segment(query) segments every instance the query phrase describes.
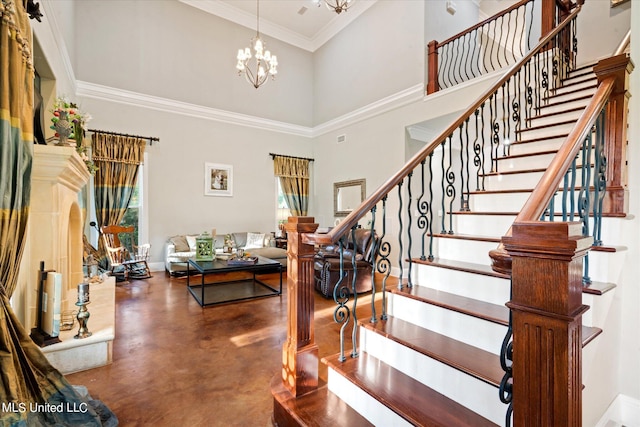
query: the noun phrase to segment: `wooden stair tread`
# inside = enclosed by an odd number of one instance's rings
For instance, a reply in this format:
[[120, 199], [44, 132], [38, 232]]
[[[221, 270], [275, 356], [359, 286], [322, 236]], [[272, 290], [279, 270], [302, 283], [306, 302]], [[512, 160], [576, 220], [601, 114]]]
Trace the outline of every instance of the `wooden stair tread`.
[[[337, 356], [323, 358], [323, 362], [385, 405], [412, 424], [422, 426], [462, 427], [475, 426], [497, 426], [495, 424], [454, 401], [395, 369], [376, 358], [364, 353], [356, 358], [347, 358], [345, 362], [340, 362]], [[376, 378], [384, 378], [386, 381], [375, 381]]]
[[436, 258], [430, 261], [428, 260], [413, 259], [412, 262], [419, 264], [430, 265], [442, 268], [460, 271], [469, 272], [469, 273], [482, 275], [507, 279], [511, 277], [505, 274], [496, 272], [488, 265], [471, 263], [462, 261], [439, 258]]
[[504, 305], [498, 305], [438, 290], [423, 286], [404, 287], [401, 289], [393, 288], [389, 289], [390, 292], [401, 295], [433, 305], [485, 320], [506, 326], [508, 326], [509, 309]]
[[592, 98], [594, 96], [591, 94], [588, 95], [580, 96], [570, 99], [567, 100], [550, 102], [539, 107], [538, 108], [539, 111], [543, 110], [546, 108], [554, 107], [565, 104], [577, 101], [588, 100]]
[[595, 327], [591, 327], [582, 325], [582, 346], [583, 348], [591, 342], [599, 335], [603, 332], [603, 330], [599, 328]]
[[488, 384], [498, 388], [504, 375], [498, 355], [489, 352], [408, 322], [390, 316], [388, 320], [375, 323], [361, 324], [365, 328], [371, 330], [429, 357], [483, 381]]
[[586, 293], [596, 295], [601, 295], [608, 292], [612, 290], [617, 286], [613, 283], [601, 282], [594, 281], [583, 285], [583, 293]]
[[569, 120], [567, 121], [563, 121], [550, 124], [540, 125], [536, 126], [532, 126], [524, 129], [520, 129], [515, 131], [516, 135], [520, 135], [527, 132], [535, 131], [548, 128], [570, 124], [575, 124], [577, 120]]
[[279, 427], [298, 426], [315, 427], [338, 426], [343, 425], [347, 426], [364, 427], [374, 426], [370, 422], [329, 390], [326, 385], [322, 385], [315, 391], [296, 398], [292, 396], [284, 386], [280, 377], [276, 375], [271, 382], [271, 389], [274, 400], [274, 418]]
[[[556, 92], [555, 93], [545, 98], [541, 98], [544, 100], [550, 100], [554, 98], [555, 97], [563, 96], [573, 94], [583, 91], [590, 90], [594, 90], [597, 88], [597, 84], [593, 84], [593, 85], [583, 87], [576, 89], [564, 91], [560, 92], [562, 93], [557, 93], [557, 89], [552, 91]], [[564, 88], [572, 86], [583, 83], [585, 82], [580, 82], [578, 83], [574, 83], [561, 87]]]

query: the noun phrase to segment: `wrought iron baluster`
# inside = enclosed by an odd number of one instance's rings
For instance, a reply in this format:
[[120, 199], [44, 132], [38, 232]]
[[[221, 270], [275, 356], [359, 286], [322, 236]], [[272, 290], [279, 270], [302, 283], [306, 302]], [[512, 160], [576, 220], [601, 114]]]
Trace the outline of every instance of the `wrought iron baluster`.
[[433, 161], [433, 150], [429, 155], [429, 223], [429, 255], [428, 259], [432, 262], [434, 258], [433, 251], [433, 242], [434, 238], [433, 233], [433, 222], [434, 224], [433, 215], [433, 171], [432, 167]]
[[346, 273], [344, 270], [344, 237], [338, 241], [339, 247], [339, 255], [340, 275], [333, 292], [333, 298], [337, 305], [333, 314], [333, 318], [336, 323], [341, 324], [339, 335], [340, 350], [338, 359], [342, 362], [346, 360], [345, 351], [345, 331], [350, 321], [351, 313], [348, 305], [350, 292], [348, 287], [344, 280]]
[[489, 40], [491, 40], [490, 46], [491, 45], [489, 58], [491, 67], [491, 70], [496, 70], [496, 68], [493, 59], [493, 53], [496, 37], [496, 31], [497, 23], [496, 21], [492, 21], [493, 27], [493, 37]]
[[413, 174], [413, 171], [410, 171], [407, 177], [407, 211], [408, 215], [407, 220], [407, 258], [408, 262], [407, 283], [408, 288], [413, 288], [412, 279], [412, 265], [413, 263], [411, 254], [412, 244], [412, 215], [411, 211], [412, 201], [412, 193], [411, 186]]
[[[497, 92], [490, 98], [490, 104], [492, 108], [491, 114], [492, 126], [493, 131], [491, 144], [492, 166], [491, 172], [495, 173], [499, 173], [498, 166], [499, 147], [500, 141], [500, 125], [498, 121], [498, 117]], [[494, 103], [491, 103], [492, 99]]]
[[375, 305], [376, 293], [375, 279], [376, 263], [376, 259], [378, 251], [379, 240], [375, 233], [376, 216], [377, 206], [374, 206], [371, 210], [371, 220], [370, 231], [371, 235], [370, 239], [372, 239], [370, 254], [371, 260], [371, 313], [370, 323], [377, 323], [377, 314]]
[[452, 75], [455, 86], [456, 85], [462, 82], [458, 80], [458, 76], [460, 67], [459, 58], [458, 60], [459, 54], [459, 47], [456, 45], [459, 43], [459, 39], [455, 39], [452, 43], [453, 47], [452, 47], [454, 51], [452, 61]]
[[355, 235], [356, 227], [355, 225], [351, 230], [351, 241], [353, 246], [352, 250], [353, 250], [351, 257], [352, 269], [353, 271], [351, 288], [353, 296], [352, 315], [353, 319], [352, 332], [352, 350], [351, 357], [355, 358], [359, 356], [358, 347], [358, 328], [359, 328], [357, 316], [357, 305], [358, 295], [356, 291], [356, 286], [358, 273], [356, 256], [357, 250], [357, 243]]
[[385, 240], [386, 236], [386, 209], [387, 195], [382, 200], [382, 233], [379, 239], [379, 244], [377, 248], [377, 256], [375, 264], [378, 272], [382, 275], [382, 307], [381, 320], [388, 320], [387, 311], [386, 288], [387, 281], [390, 275], [391, 269], [391, 263], [389, 257], [391, 251], [391, 247], [389, 242]]
[[500, 354], [500, 362], [502, 370], [505, 372], [499, 386], [499, 397], [501, 402], [508, 405], [505, 417], [505, 426], [511, 426], [511, 421], [513, 409], [513, 386], [512, 382], [513, 378], [512, 364], [513, 360], [513, 326], [511, 310], [509, 312], [509, 320], [508, 329], [502, 342]]
[[445, 162], [446, 152], [445, 148], [446, 142], [446, 137], [441, 144], [442, 151], [441, 162], [441, 170], [442, 174], [441, 179], [441, 233], [444, 234], [446, 233], [445, 218], [446, 214], [445, 205]]
[[480, 109], [476, 109], [475, 114], [475, 137], [473, 142], [474, 160], [474, 165], [476, 168], [476, 191], [484, 190], [484, 174], [482, 170], [482, 147], [479, 142], [479, 136], [478, 121], [480, 113]]
[[418, 213], [417, 224], [418, 228], [423, 230], [421, 237], [421, 252], [420, 259], [423, 261], [427, 259], [425, 252], [425, 243], [428, 226], [427, 216], [427, 212], [429, 208], [429, 203], [425, 200], [423, 200], [425, 196], [425, 167], [426, 159], [421, 162], [421, 193], [417, 201], [417, 207]]
[[[468, 126], [468, 117], [464, 123], [459, 126], [460, 154], [460, 211], [469, 211], [469, 149]], [[463, 128], [464, 126], [466, 138], [463, 135]]]
[[[583, 236], [590, 236], [589, 218], [589, 214], [591, 203], [590, 191], [591, 175], [591, 163], [592, 137], [592, 133], [589, 133], [583, 142], [582, 151], [581, 179], [582, 183], [581, 196], [579, 200], [579, 213], [583, 226]], [[588, 273], [589, 271], [589, 257], [588, 251], [584, 258], [583, 263], [584, 268], [583, 281], [584, 284], [590, 284], [591, 280]]]
[[[563, 178], [562, 199], [562, 221], [567, 221], [568, 217], [567, 206], [567, 199], [570, 191], [569, 180], [570, 170], [566, 172]], [[554, 197], [555, 199], [555, 194]]]
[[403, 246], [402, 242], [403, 234], [402, 208], [402, 190], [403, 180], [398, 185], [398, 205], [399, 203], [398, 212], [398, 221], [399, 225], [398, 238], [399, 253], [398, 257], [399, 273], [398, 289], [402, 289], [404, 285], [403, 284]]
[[571, 189], [570, 216], [570, 221], [574, 221], [576, 209], [576, 190], [577, 168], [577, 156], [572, 160], [571, 171], [571, 177], [572, 175], [571, 184]]
[[467, 32], [462, 38], [461, 44], [463, 44], [462, 61], [462, 67], [461, 67], [464, 72], [464, 81], [471, 80], [468, 72], [469, 61], [470, 53], [469, 55], [470, 47], [470, 38], [471, 34]]
[[452, 169], [453, 165], [453, 148], [452, 135], [450, 135], [448, 139], [449, 139], [449, 161], [446, 173], [447, 186], [446, 190], [446, 194], [449, 199], [448, 213], [449, 221], [449, 227], [448, 234], [454, 234], [452, 222], [453, 222], [453, 205], [456, 193], [455, 186], [455, 174]]
[[603, 246], [601, 234], [603, 207], [603, 203], [606, 190], [607, 159], [605, 153], [605, 119], [604, 112], [601, 112], [596, 124], [595, 147], [594, 151], [595, 157], [594, 195], [593, 214], [593, 228], [594, 246]]

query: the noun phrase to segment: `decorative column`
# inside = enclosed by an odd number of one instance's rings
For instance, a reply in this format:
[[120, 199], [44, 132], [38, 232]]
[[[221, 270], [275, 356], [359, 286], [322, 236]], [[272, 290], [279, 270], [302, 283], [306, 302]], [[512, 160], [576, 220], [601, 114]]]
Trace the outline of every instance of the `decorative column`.
[[626, 163], [628, 100], [630, 96], [629, 89], [629, 76], [634, 67], [629, 57], [625, 53], [613, 57], [607, 58], [598, 62], [593, 69], [598, 79], [598, 83], [611, 76], [615, 77], [615, 84], [606, 108], [605, 129], [605, 154], [607, 161], [607, 172], [606, 176], [607, 184], [603, 209], [604, 213], [625, 213], [627, 209], [627, 167]]
[[428, 43], [428, 70], [427, 95], [437, 92], [439, 90], [438, 79], [438, 62], [437, 41], [434, 40]]
[[285, 226], [287, 234], [288, 255], [287, 268], [287, 308], [288, 314], [287, 339], [283, 346], [282, 382], [292, 396], [301, 396], [318, 388], [318, 347], [315, 342], [314, 329], [314, 296], [313, 277], [314, 246], [302, 242], [303, 233], [314, 233], [318, 227], [313, 217], [289, 217], [288, 222]]
[[505, 247], [512, 259], [512, 299], [507, 305], [512, 311], [513, 345], [513, 426], [565, 426], [580, 427], [582, 423], [582, 315], [589, 307], [582, 305], [582, 271], [583, 258], [592, 243], [592, 237], [582, 237], [582, 223], [532, 222], [514, 223], [512, 236], [502, 237]]

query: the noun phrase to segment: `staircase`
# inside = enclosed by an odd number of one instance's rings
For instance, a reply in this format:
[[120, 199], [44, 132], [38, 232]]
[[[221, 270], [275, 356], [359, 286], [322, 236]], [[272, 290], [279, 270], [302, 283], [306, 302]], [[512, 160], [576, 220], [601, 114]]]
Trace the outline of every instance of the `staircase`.
[[[529, 120], [529, 127], [517, 132], [517, 138], [497, 160], [500, 173], [488, 172], [483, 175], [484, 190], [470, 192], [469, 209], [453, 212], [455, 234], [447, 232], [435, 233], [434, 260], [413, 259], [411, 275], [414, 286], [388, 287], [388, 319], [371, 323], [368, 308], [358, 308], [360, 349], [358, 357], [348, 357], [342, 362], [338, 355], [322, 359], [328, 366], [328, 384], [304, 398], [310, 402], [316, 398], [325, 403], [309, 405], [315, 410], [299, 411], [283, 400], [279, 402], [291, 423], [280, 421], [279, 425], [473, 426], [508, 425], [508, 406], [500, 401], [500, 385], [505, 373], [501, 367], [500, 354], [509, 324], [510, 276], [493, 271], [488, 253], [498, 245], [553, 157], [595, 92], [597, 81], [590, 65], [575, 70], [545, 99], [543, 104]], [[607, 230], [617, 230], [622, 217], [604, 218], [602, 241], [608, 246], [593, 246], [589, 256], [591, 282], [583, 288], [583, 304], [592, 307], [583, 317], [582, 335], [583, 353], [583, 395], [589, 393], [589, 363], [594, 357], [610, 301], [621, 266], [620, 248], [611, 245], [617, 237], [615, 231], [608, 235]]]

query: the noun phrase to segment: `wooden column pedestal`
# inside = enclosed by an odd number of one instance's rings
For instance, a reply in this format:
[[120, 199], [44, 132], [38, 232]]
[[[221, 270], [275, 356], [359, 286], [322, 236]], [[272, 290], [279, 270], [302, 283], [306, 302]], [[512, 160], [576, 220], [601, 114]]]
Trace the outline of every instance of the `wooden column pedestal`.
[[512, 310], [513, 328], [513, 426], [582, 426], [582, 341], [581, 337], [582, 315], [589, 307], [582, 305], [582, 272], [583, 258], [592, 242], [591, 237], [582, 237], [582, 223], [523, 222], [514, 224], [512, 236], [504, 236], [503, 241], [512, 261], [512, 300], [506, 305]]
[[318, 347], [315, 342], [314, 329], [314, 298], [313, 275], [314, 249], [313, 245], [303, 244], [301, 238], [303, 233], [314, 233], [318, 227], [313, 217], [290, 217], [285, 227], [288, 239], [287, 286], [287, 306], [288, 314], [287, 339], [283, 346], [282, 373], [282, 382], [291, 395], [297, 397], [318, 389]]

